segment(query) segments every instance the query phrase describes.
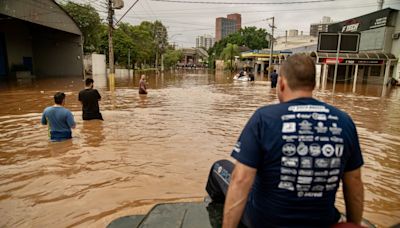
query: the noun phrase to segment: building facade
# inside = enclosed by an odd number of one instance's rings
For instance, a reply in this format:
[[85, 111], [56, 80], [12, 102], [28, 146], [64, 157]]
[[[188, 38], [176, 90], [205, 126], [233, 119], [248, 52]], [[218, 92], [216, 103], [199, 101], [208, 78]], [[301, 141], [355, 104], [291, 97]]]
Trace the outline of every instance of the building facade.
[[234, 33], [240, 30], [241, 26], [241, 15], [239, 14], [231, 14], [226, 18], [222, 17], [216, 18], [216, 31], [215, 33], [216, 37], [216, 41], [219, 41], [227, 36], [232, 33]]
[[310, 36], [314, 36], [314, 37], [318, 36], [318, 33], [321, 32], [327, 32], [328, 30], [328, 26], [333, 23], [331, 20], [331, 18], [329, 17], [324, 16], [321, 21], [320, 23], [314, 23], [310, 25]]
[[82, 76], [84, 71], [83, 62], [83, 45], [82, 34], [75, 22], [69, 16], [57, 3], [51, 0], [20, 1], [10, 0], [2, 0], [0, 3], [0, 78], [18, 77], [18, 73], [25, 72], [38, 77], [45, 76]]
[[201, 47], [206, 49], [207, 50], [213, 46], [215, 42], [215, 38], [209, 35], [205, 35], [201, 36], [198, 36], [196, 39], [196, 48], [200, 48]]
[[[336, 33], [349, 32], [355, 32], [360, 33], [359, 53], [355, 54], [347, 53], [340, 53], [338, 60], [338, 72], [337, 79], [343, 82], [353, 81], [354, 86], [359, 82], [371, 84], [384, 84], [383, 92], [391, 78], [399, 79], [400, 64], [399, 60], [400, 56], [400, 18], [399, 11], [391, 8], [386, 8], [375, 12], [350, 19], [341, 22], [330, 24], [328, 28], [328, 32]], [[322, 66], [322, 78], [333, 78], [334, 74], [334, 69], [336, 61], [336, 53], [332, 53], [316, 52], [315, 54], [317, 65]]]
[[241, 28], [241, 14], [235, 13], [233, 14], [231, 14], [227, 15], [227, 17], [228, 19], [236, 21], [236, 31], [239, 31]]

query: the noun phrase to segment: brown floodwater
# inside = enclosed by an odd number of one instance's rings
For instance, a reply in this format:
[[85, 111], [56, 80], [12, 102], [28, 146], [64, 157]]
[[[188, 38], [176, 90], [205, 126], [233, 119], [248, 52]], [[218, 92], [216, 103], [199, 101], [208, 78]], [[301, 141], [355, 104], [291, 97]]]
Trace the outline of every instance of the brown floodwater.
[[[94, 76], [96, 86], [103, 98], [100, 104], [105, 121], [82, 122], [80, 105], [77, 99], [78, 92], [84, 87], [81, 78], [53, 78], [0, 83], [0, 227], [104, 227], [115, 218], [126, 215], [144, 213], [156, 203], [183, 201], [201, 201], [206, 194], [204, 188], [210, 167], [215, 160], [229, 157], [232, 148], [241, 130], [252, 113], [260, 106], [278, 102], [276, 94], [261, 76], [256, 76], [256, 82], [233, 82], [230, 75], [225, 73], [214, 73], [203, 70], [167, 73], [163, 75], [148, 74], [149, 94], [145, 96], [138, 96], [139, 75], [117, 75], [114, 89], [110, 89], [106, 76]], [[386, 227], [400, 222], [400, 88], [394, 89], [381, 98], [381, 85], [358, 85], [356, 94], [351, 93], [351, 85], [338, 84], [335, 95], [331, 95], [329, 84], [327, 90], [316, 90], [315, 96], [346, 111], [353, 117], [358, 129], [365, 162], [363, 173], [366, 192], [364, 217], [379, 226]], [[73, 132], [74, 139], [65, 142], [53, 143], [48, 141], [46, 127], [40, 125], [41, 113], [46, 106], [52, 105], [53, 95], [57, 91], [63, 91], [67, 93], [66, 105], [74, 114], [78, 126]], [[338, 193], [337, 206], [343, 210], [343, 197]]]

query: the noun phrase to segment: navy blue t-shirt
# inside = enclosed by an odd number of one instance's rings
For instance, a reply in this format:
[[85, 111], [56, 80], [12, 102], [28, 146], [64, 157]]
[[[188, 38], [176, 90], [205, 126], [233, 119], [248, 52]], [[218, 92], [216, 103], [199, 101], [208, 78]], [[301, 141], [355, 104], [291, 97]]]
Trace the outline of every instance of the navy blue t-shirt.
[[258, 170], [251, 190], [245, 212], [249, 217], [254, 227], [328, 227], [337, 222], [338, 213], [334, 205], [336, 192], [344, 172], [355, 170], [364, 164], [362, 157], [356, 128], [351, 118], [345, 113], [334, 107], [312, 98], [301, 98], [282, 103], [263, 107], [257, 110], [246, 125], [231, 155], [241, 163]]

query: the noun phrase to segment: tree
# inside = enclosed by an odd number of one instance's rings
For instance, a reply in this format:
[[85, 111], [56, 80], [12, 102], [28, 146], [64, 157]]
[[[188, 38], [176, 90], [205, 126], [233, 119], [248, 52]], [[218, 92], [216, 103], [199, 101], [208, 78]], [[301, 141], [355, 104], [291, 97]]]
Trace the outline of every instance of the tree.
[[[115, 60], [117, 65], [126, 67], [128, 64], [128, 54], [130, 50], [131, 64], [136, 65], [145, 65], [147, 64], [156, 65], [156, 58], [160, 59], [160, 55], [165, 52], [166, 47], [168, 46], [167, 39], [167, 31], [165, 26], [159, 21], [153, 22], [143, 21], [140, 25], [134, 26], [128, 23], [119, 23], [117, 28], [114, 31], [114, 36], [113, 40]], [[108, 50], [108, 38], [106, 30], [104, 34], [102, 32], [100, 46], [102, 50]], [[107, 51], [105, 55], [109, 55]]]
[[209, 59], [210, 63], [214, 59], [220, 57], [222, 52], [228, 43], [235, 44], [238, 46], [243, 46], [247, 47], [251, 49], [255, 49], [259, 50], [268, 47], [268, 42], [265, 40], [268, 34], [265, 29], [258, 29], [255, 27], [247, 27], [229, 35], [223, 39], [218, 42], [216, 42], [214, 46], [208, 50], [210, 58]]
[[65, 10], [73, 19], [76, 23], [83, 34], [84, 40], [84, 44], [83, 48], [85, 53], [89, 53], [97, 51], [98, 53], [100, 50], [100, 45], [101, 33], [98, 32], [101, 30], [101, 22], [100, 17], [98, 13], [95, 8], [88, 4], [79, 4], [71, 2], [67, 2], [65, 5], [61, 5]]
[[229, 61], [228, 63], [228, 67], [232, 73], [233, 69], [234, 71], [233, 61], [235, 57], [236, 56], [240, 55], [240, 52], [238, 46], [239, 45], [228, 43], [226, 47], [223, 50], [221, 54], [221, 58], [225, 60], [225, 61]]
[[167, 49], [165, 54], [164, 55], [164, 63], [166, 67], [172, 67], [176, 66], [177, 62], [182, 59], [183, 55], [183, 52], [180, 50], [175, 50], [171, 48], [172, 49]]

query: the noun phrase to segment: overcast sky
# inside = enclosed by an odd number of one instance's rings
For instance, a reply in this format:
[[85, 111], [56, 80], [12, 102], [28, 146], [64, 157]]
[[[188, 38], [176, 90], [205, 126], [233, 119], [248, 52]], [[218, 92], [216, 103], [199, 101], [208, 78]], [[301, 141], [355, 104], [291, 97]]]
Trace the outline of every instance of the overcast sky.
[[[275, 17], [276, 35], [281, 36], [285, 34], [285, 30], [294, 29], [301, 31], [305, 34], [309, 33], [310, 24], [320, 22], [323, 16], [329, 16], [335, 21], [341, 21], [369, 13], [377, 10], [378, 5], [376, 0], [334, 0], [330, 1], [320, 0], [320, 2], [301, 4], [290, 4], [287, 2], [304, 2], [309, 0], [185, 0], [188, 1], [206, 2], [253, 3], [287, 3], [278, 5], [240, 5], [230, 4], [226, 5], [206, 4], [196, 4], [163, 2], [150, 0], [140, 0], [125, 17], [122, 21], [136, 25], [145, 20], [151, 21], [160, 20], [167, 28], [170, 42], [175, 42], [182, 47], [191, 47], [195, 46], [195, 40], [197, 36], [207, 34], [215, 36], [215, 18], [220, 17], [226, 17], [227, 14], [234, 13], [240, 13], [242, 16], [242, 27], [249, 26], [255, 26], [259, 28], [265, 28], [270, 31], [266, 18]], [[136, 0], [124, 0], [125, 4], [124, 8], [120, 10], [116, 10], [116, 19], [119, 19]], [[400, 9], [400, 0], [385, 0], [384, 8], [391, 7], [391, 8]], [[79, 0], [85, 2], [94, 2], [96, 8], [101, 9], [99, 1], [87, 0]], [[106, 18], [106, 14], [101, 12], [102, 18]]]

